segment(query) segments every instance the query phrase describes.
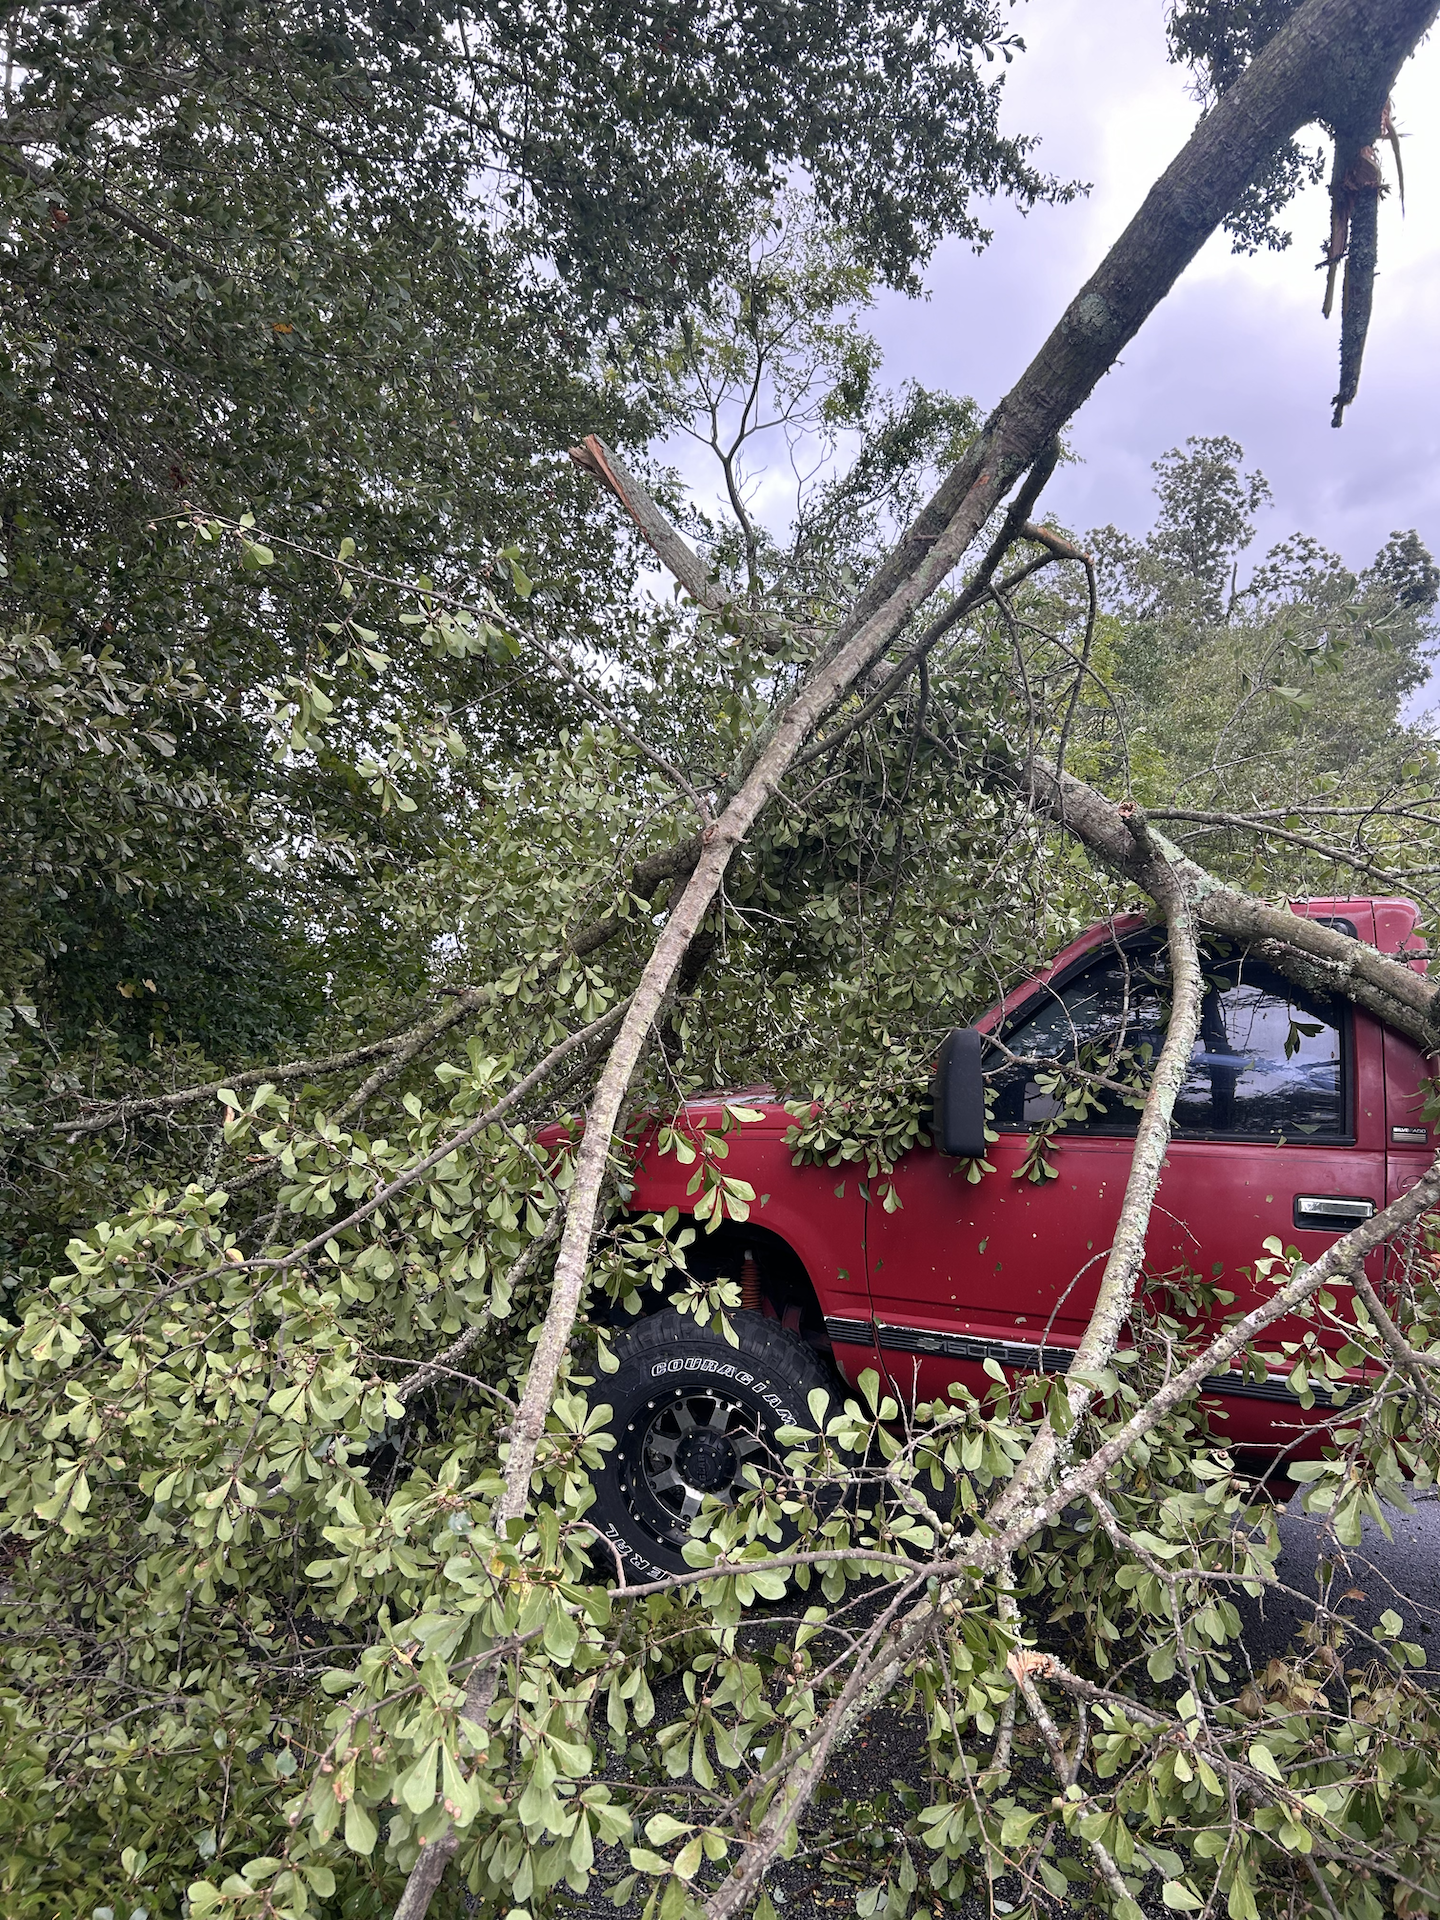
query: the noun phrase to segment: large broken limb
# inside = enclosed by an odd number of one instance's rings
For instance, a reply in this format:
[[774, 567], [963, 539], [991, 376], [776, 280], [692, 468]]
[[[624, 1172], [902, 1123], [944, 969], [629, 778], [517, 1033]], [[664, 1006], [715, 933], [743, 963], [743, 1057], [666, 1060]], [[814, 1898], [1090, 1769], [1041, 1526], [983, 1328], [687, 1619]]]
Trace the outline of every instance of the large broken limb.
[[780, 622], [741, 605], [723, 591], [703, 559], [671, 523], [660, 506], [619, 457], [595, 435], [589, 435], [580, 446], [569, 448], [569, 457], [579, 469], [597, 479], [612, 492], [656, 556], [693, 600], [710, 612], [730, 618], [736, 626], [752, 634], [768, 651], [777, 651], [785, 644]]
[[1356, 397], [1371, 313], [1378, 251], [1378, 202], [1385, 189], [1375, 150], [1388, 121], [1388, 95], [1385, 101], [1368, 103], [1349, 128], [1337, 129], [1330, 191], [1332, 208], [1331, 232], [1323, 262], [1328, 272], [1322, 313], [1330, 317], [1336, 275], [1342, 261], [1344, 266], [1341, 312], [1340, 385], [1334, 400], [1333, 427], [1341, 427], [1346, 406]]
[[[1169, 864], [1194, 903], [1199, 924], [1260, 952], [1308, 988], [1353, 999], [1430, 1052], [1440, 1049], [1440, 984], [1338, 929], [1294, 914], [1226, 885], [1172, 846]], [[1035, 809], [1077, 837], [1110, 870], [1156, 896], [1150, 883], [1154, 871], [1126, 827], [1123, 808], [1084, 782], [1035, 755], [1017, 772], [1016, 787]]]
[[[587, 1113], [549, 1305], [512, 1432], [504, 1489], [494, 1516], [500, 1526], [525, 1512], [538, 1446], [580, 1303], [614, 1129], [635, 1067], [689, 945], [715, 901], [731, 857], [777, 792], [803, 746], [861, 676], [886, 654], [920, 606], [941, 586], [1021, 476], [1046, 456], [1062, 429], [1279, 146], [1313, 118], [1340, 119], [1335, 93], [1381, 82], [1384, 99], [1399, 67], [1440, 9], [1440, 0], [1307, 0], [1194, 132], [975, 442], [865, 591], [788, 702], [756, 732], [727, 805], [702, 839], [700, 857], [651, 953]], [[420, 1920], [458, 1840], [451, 1824], [424, 1849], [397, 1908], [398, 1920]], [[736, 1873], [749, 1891], [736, 1895], [731, 1877], [710, 1902], [717, 1920], [755, 1888], [743, 1865]]]
[[715, 613], [723, 612], [727, 600], [702, 558], [679, 533], [645, 487], [631, 474], [618, 455], [595, 435], [588, 436], [580, 446], [569, 448], [569, 458], [579, 469], [597, 479], [612, 492], [649, 545], [677, 582], [698, 604]]

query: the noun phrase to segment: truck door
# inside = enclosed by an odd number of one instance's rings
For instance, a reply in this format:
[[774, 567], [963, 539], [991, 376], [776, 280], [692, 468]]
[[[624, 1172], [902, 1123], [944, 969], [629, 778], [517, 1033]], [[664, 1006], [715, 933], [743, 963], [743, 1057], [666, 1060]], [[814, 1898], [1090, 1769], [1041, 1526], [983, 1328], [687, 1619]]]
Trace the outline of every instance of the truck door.
[[[1411, 1188], [1431, 1164], [1440, 1137], [1426, 1118], [1427, 1086], [1440, 1072], [1440, 1060], [1424, 1055], [1409, 1039], [1386, 1028], [1383, 1034], [1387, 1201], [1394, 1201]], [[1424, 972], [1425, 941], [1416, 933], [1417, 909], [1413, 903], [1400, 898], [1375, 902], [1376, 943], [1382, 951]], [[1402, 1265], [1411, 1256], [1403, 1249], [1387, 1249], [1384, 1282], [1393, 1295], [1403, 1280]]]
[[[1162, 1041], [1167, 985], [1163, 952], [1152, 936], [1103, 949], [1010, 1018], [991, 1073], [1000, 1140], [989, 1156], [995, 1170], [972, 1185], [967, 1166], [926, 1150], [911, 1154], [895, 1171], [900, 1210], [888, 1213], [871, 1197], [866, 1260], [880, 1347], [895, 1386], [933, 1398], [954, 1378], [979, 1386], [985, 1356], [1060, 1371], [1089, 1318], [1123, 1198], [1138, 1111], [1120, 1088], [1137, 1071], [1145, 1078]], [[1152, 1215], [1145, 1268], [1151, 1282], [1198, 1280], [1232, 1291], [1241, 1307], [1257, 1296], [1245, 1275], [1272, 1234], [1313, 1257], [1383, 1200], [1380, 1030], [1342, 1005], [1313, 997], [1246, 956], [1216, 950], [1207, 955], [1207, 988], [1199, 1039], [1176, 1110], [1176, 1129]], [[1061, 1083], [1073, 1084], [1076, 1068], [1088, 1073], [1093, 1106], [1057, 1136], [1049, 1157], [1055, 1177], [1026, 1178], [1034, 1129], [1058, 1112]], [[1228, 1436], [1239, 1444], [1269, 1432], [1276, 1412], [1259, 1393], [1253, 1422], [1233, 1412]]]

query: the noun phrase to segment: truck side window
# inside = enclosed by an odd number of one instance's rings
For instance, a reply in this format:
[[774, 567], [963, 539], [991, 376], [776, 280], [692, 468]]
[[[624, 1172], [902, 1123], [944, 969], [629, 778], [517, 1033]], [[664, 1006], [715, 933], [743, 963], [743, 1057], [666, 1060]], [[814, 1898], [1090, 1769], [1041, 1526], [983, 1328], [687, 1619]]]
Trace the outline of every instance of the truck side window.
[[[1200, 1032], [1176, 1106], [1175, 1133], [1192, 1137], [1297, 1140], [1346, 1138], [1344, 1012], [1248, 958], [1208, 958]], [[1074, 1069], [1086, 1071], [1094, 1103], [1068, 1121], [1067, 1132], [1133, 1134], [1142, 1097], [1163, 1040], [1168, 991], [1163, 952], [1149, 944], [1109, 953], [1046, 997], [1003, 1034], [1014, 1062], [992, 1061], [989, 1078], [996, 1091], [994, 1120], [1001, 1128], [1030, 1128], [1061, 1113], [1066, 1089], [1082, 1084]]]

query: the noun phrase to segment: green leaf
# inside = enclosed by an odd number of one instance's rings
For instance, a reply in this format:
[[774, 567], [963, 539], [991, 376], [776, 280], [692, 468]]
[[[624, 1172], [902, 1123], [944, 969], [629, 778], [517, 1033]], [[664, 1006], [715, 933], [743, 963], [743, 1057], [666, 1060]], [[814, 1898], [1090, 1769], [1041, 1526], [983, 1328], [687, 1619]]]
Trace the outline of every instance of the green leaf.
[[346, 1802], [343, 1833], [346, 1846], [356, 1853], [367, 1856], [373, 1851], [378, 1835], [378, 1828], [369, 1811], [354, 1797]]
[[674, 1873], [684, 1880], [689, 1881], [698, 1870], [702, 1860], [703, 1848], [702, 1836], [696, 1833], [676, 1857], [673, 1866]]
[[431, 1744], [414, 1763], [399, 1785], [399, 1797], [412, 1813], [419, 1814], [429, 1810], [436, 1798], [436, 1776], [441, 1747], [437, 1740]]
[[1164, 1905], [1171, 1910], [1184, 1912], [1200, 1909], [1204, 1904], [1203, 1899], [1184, 1881], [1171, 1879], [1164, 1881], [1161, 1892], [1161, 1898]]
[[579, 1643], [579, 1628], [577, 1622], [557, 1597], [546, 1620], [543, 1635], [543, 1643], [547, 1652], [562, 1665], [568, 1665]]
[[656, 1846], [667, 1845], [676, 1839], [693, 1832], [693, 1823], [681, 1822], [668, 1813], [659, 1812], [646, 1821], [645, 1830], [648, 1839]]

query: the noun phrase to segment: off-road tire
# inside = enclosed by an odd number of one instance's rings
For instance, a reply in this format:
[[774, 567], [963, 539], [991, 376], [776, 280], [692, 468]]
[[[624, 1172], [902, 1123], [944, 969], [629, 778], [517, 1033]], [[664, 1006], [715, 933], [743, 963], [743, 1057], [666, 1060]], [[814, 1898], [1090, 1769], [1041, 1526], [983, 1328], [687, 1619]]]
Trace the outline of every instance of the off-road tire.
[[613, 1339], [619, 1371], [597, 1376], [590, 1401], [613, 1408], [609, 1431], [616, 1444], [593, 1479], [597, 1497], [588, 1514], [631, 1585], [691, 1570], [681, 1551], [702, 1495], [737, 1499], [745, 1464], [753, 1464], [763, 1478], [780, 1470], [785, 1449], [774, 1442], [775, 1431], [786, 1426], [813, 1427], [808, 1395], [823, 1388], [837, 1406], [843, 1389], [829, 1368], [799, 1337], [757, 1312], [735, 1312], [727, 1315], [740, 1343], [735, 1348], [719, 1330], [701, 1329], [691, 1317], [668, 1310], [642, 1320]]

